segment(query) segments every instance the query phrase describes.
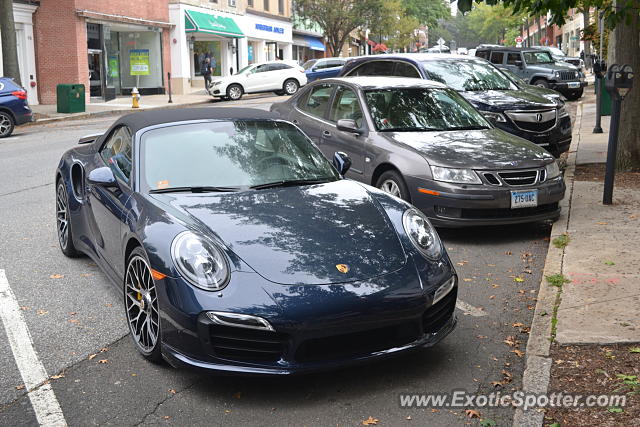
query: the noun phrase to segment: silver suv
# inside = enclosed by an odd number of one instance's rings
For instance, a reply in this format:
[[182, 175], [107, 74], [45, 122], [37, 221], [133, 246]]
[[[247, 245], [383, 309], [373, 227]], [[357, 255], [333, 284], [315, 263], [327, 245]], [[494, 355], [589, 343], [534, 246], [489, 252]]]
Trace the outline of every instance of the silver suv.
[[586, 85], [585, 75], [576, 67], [564, 62], [556, 62], [549, 52], [540, 49], [532, 48], [488, 47], [477, 49], [475, 55], [488, 60], [499, 68], [508, 69], [532, 85], [553, 89], [561, 93], [569, 100], [576, 100], [580, 98]]

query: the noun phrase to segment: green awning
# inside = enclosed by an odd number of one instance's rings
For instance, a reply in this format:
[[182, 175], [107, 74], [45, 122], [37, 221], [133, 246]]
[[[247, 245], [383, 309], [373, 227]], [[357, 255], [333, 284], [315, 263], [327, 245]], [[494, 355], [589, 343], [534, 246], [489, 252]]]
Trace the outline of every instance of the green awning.
[[244, 37], [244, 35], [236, 23], [232, 18], [219, 16], [211, 14], [190, 10], [185, 10], [185, 32], [200, 32], [236, 38]]

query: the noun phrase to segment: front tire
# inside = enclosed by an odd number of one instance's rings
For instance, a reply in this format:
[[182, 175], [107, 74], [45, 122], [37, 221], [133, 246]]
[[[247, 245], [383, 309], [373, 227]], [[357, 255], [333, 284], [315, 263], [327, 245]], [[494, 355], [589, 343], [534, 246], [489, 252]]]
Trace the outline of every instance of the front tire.
[[570, 101], [574, 101], [580, 99], [582, 96], [584, 91], [581, 87], [581, 89], [575, 91], [569, 92], [564, 96]]
[[240, 100], [242, 97], [243, 93], [243, 89], [240, 85], [236, 84], [231, 84], [227, 89], [227, 96], [230, 100], [235, 101]]
[[546, 80], [542, 79], [538, 79], [533, 82], [533, 85], [536, 86], [544, 88], [549, 88], [549, 84]]
[[68, 203], [68, 198], [64, 182], [61, 178], [58, 182], [56, 192], [56, 222], [58, 239], [61, 250], [66, 257], [75, 258], [81, 256], [81, 254], [74, 245], [73, 241], [70, 217]]
[[127, 321], [131, 335], [137, 349], [143, 357], [152, 362], [157, 363], [162, 361], [161, 348], [161, 336], [158, 295], [156, 286], [146, 254], [141, 247], [137, 247], [132, 252], [128, 260], [124, 283], [124, 301]]
[[400, 173], [394, 170], [390, 170], [383, 173], [377, 180], [376, 187], [387, 193], [400, 198], [406, 201], [410, 202], [410, 197], [408, 189]]
[[294, 95], [298, 90], [300, 86], [297, 80], [293, 79], [288, 79], [284, 82], [283, 87], [283, 89], [286, 95]]
[[15, 123], [13, 117], [8, 113], [0, 110], [0, 138], [4, 138], [8, 137], [12, 134], [15, 127]]

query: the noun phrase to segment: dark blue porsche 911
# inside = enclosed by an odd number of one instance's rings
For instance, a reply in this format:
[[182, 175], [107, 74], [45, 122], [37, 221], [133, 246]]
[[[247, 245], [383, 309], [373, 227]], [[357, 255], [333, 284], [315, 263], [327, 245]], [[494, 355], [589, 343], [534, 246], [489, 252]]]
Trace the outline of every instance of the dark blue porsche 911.
[[165, 359], [174, 366], [190, 366], [219, 371], [264, 374], [291, 374], [331, 368], [436, 344], [455, 327], [456, 273], [434, 229], [424, 215], [407, 203], [371, 187], [342, 178], [351, 162], [346, 155], [337, 152], [333, 166], [298, 128], [261, 110], [205, 108], [131, 114], [118, 119], [105, 134], [81, 139], [81, 145], [64, 153], [56, 172], [56, 201], [58, 240], [63, 253], [71, 257], [85, 254], [92, 258], [122, 292], [127, 321], [137, 349], [150, 361]]

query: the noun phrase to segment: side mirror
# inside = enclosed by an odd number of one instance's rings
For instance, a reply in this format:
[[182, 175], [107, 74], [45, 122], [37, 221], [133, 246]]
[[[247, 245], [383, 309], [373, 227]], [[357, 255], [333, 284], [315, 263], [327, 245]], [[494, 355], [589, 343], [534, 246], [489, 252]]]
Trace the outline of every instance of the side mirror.
[[353, 133], [355, 133], [359, 135], [362, 134], [362, 130], [357, 126], [355, 121], [351, 119], [339, 119], [337, 122], [336, 126], [337, 130], [342, 131]]
[[89, 183], [95, 186], [110, 187], [116, 187], [117, 183], [113, 173], [110, 168], [105, 166], [92, 170], [89, 174], [87, 179]]
[[333, 164], [340, 174], [344, 176], [351, 166], [352, 162], [350, 158], [346, 153], [342, 152], [335, 152], [333, 160]]
[[514, 63], [517, 67], [522, 68], [523, 64], [523, 61], [521, 60], [518, 60], [514, 61]]

